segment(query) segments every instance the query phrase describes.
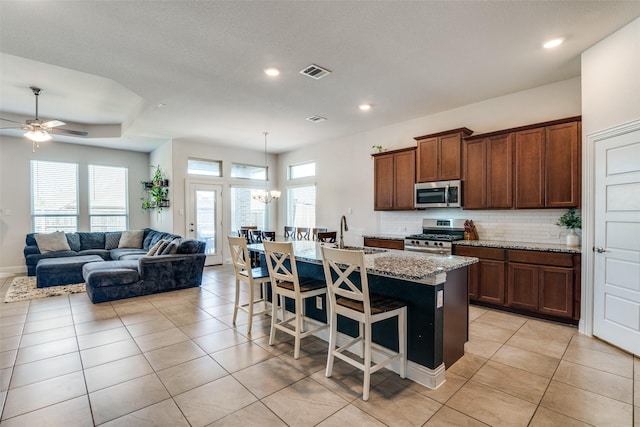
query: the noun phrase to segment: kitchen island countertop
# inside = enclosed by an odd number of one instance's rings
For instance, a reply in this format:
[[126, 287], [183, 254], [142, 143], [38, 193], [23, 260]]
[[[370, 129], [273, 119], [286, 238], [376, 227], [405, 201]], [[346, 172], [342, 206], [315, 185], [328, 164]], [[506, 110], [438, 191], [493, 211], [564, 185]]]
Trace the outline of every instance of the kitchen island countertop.
[[[478, 262], [477, 258], [449, 255], [426, 254], [422, 253], [389, 249], [380, 249], [353, 247], [346, 246], [346, 249], [365, 249], [366, 252], [370, 251], [373, 253], [365, 253], [365, 262], [367, 273], [375, 275], [416, 282], [431, 282], [436, 275], [458, 269]], [[295, 256], [297, 260], [320, 264], [322, 263], [321, 243], [309, 241], [292, 241]], [[251, 250], [263, 251], [262, 244], [248, 245]], [[335, 247], [335, 243], [329, 246]]]

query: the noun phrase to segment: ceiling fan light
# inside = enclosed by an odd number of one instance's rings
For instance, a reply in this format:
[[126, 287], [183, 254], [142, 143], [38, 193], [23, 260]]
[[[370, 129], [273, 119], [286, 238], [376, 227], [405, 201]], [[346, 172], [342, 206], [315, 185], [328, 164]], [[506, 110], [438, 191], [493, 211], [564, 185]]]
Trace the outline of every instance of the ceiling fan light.
[[50, 140], [53, 138], [48, 133], [41, 130], [31, 130], [27, 132], [23, 135], [32, 141], [37, 142], [45, 142]]

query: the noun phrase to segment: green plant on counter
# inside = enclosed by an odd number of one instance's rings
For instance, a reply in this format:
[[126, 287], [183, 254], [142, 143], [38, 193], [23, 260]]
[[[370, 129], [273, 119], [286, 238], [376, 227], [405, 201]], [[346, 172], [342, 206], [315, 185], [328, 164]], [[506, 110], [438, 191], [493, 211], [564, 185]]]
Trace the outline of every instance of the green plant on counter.
[[576, 213], [576, 208], [571, 208], [566, 212], [557, 220], [556, 225], [567, 228], [567, 229], [572, 230], [577, 229], [581, 229], [581, 218]]
[[373, 145], [372, 148], [376, 150], [377, 150], [378, 153], [380, 153], [388, 150], [380, 145]]

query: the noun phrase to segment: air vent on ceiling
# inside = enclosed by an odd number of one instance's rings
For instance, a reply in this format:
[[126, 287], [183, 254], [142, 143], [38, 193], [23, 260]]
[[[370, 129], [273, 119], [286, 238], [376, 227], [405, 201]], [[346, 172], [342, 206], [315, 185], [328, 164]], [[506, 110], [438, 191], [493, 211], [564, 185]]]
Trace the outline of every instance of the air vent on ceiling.
[[304, 75], [305, 75], [314, 79], [319, 79], [331, 73], [331, 71], [314, 64], [309, 65], [311, 66], [306, 67], [302, 70], [299, 72]]
[[315, 115], [307, 118], [306, 120], [313, 122], [322, 122], [328, 120], [324, 117]]

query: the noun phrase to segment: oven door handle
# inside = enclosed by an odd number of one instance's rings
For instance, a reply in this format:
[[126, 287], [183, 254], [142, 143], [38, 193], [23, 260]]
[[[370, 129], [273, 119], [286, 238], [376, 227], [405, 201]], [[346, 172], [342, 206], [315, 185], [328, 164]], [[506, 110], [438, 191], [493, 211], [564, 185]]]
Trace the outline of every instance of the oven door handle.
[[404, 250], [408, 251], [425, 253], [432, 254], [448, 255], [450, 254], [450, 250], [443, 248], [431, 248], [414, 246], [405, 244]]
[[450, 186], [447, 184], [445, 187], [445, 203], [448, 207], [449, 205], [449, 190]]

